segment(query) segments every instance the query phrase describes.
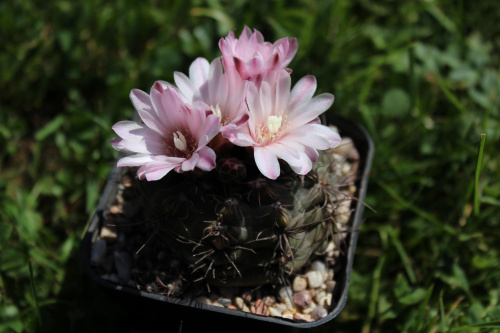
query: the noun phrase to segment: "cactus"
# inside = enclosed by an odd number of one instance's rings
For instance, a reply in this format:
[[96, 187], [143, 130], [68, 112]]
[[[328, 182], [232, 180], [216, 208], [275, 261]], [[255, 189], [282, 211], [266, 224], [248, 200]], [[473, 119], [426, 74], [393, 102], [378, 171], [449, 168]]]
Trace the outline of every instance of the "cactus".
[[147, 221], [151, 223], [156, 244], [155, 251], [161, 248], [187, 267], [187, 274], [183, 277], [192, 282], [204, 280], [213, 285], [244, 286], [284, 283], [287, 275], [298, 271], [318, 253], [324, 252], [329, 241], [334, 237], [339, 241], [339, 231], [337, 207], [350, 205], [353, 178], [354, 174], [351, 169], [348, 174], [336, 169], [339, 165], [339, 149], [331, 149], [320, 152], [320, 158], [307, 175], [297, 175], [285, 163], [281, 163], [281, 175], [274, 180], [261, 176], [252, 158], [248, 157], [245, 149], [234, 149], [231, 153], [231, 157], [220, 158], [215, 169], [209, 172], [171, 173], [157, 182], [141, 181]]
[[[342, 139], [335, 128], [321, 124], [319, 116], [331, 107], [334, 99], [333, 94], [325, 93], [314, 96], [317, 86], [315, 76], [308, 75], [300, 79], [292, 88], [289, 64], [298, 49], [295, 38], [283, 38], [272, 44], [265, 41], [260, 33], [246, 27], [238, 40], [232, 32], [220, 41], [222, 56], [210, 62], [200, 57], [190, 65], [189, 76], [178, 72], [173, 73], [176, 85], [163, 81], [156, 81], [148, 94], [135, 88], [129, 95], [141, 121], [120, 121], [112, 127], [118, 136], [110, 142], [114, 148], [127, 154], [118, 161], [118, 167], [134, 167], [139, 182], [135, 188], [143, 199], [140, 219], [148, 226], [139, 231], [148, 235], [141, 254], [144, 258], [156, 255], [157, 281], [162, 286], [166, 281], [169, 294], [182, 284], [204, 281], [209, 285], [232, 286], [253, 286], [267, 284], [286, 284], [287, 275], [298, 272], [320, 253], [325, 252], [331, 241], [338, 247], [346, 232], [346, 219], [349, 215], [357, 166], [355, 147], [346, 140], [339, 146]], [[150, 268], [146, 265], [136, 269], [146, 271]], [[170, 272], [163, 281], [162, 275], [165, 270]]]

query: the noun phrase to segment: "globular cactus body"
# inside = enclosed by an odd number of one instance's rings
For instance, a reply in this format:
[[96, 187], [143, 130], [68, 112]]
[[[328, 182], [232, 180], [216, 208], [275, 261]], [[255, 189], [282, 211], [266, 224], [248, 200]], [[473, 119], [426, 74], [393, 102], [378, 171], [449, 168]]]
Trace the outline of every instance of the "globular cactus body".
[[351, 195], [348, 185], [353, 182], [355, 169], [346, 174], [336, 169], [339, 165], [338, 159], [346, 159], [334, 149], [322, 151], [311, 172], [304, 176], [296, 175], [285, 163], [281, 164], [281, 175], [275, 180], [267, 179], [260, 174], [252, 159], [247, 157], [245, 150], [231, 152], [233, 157], [219, 160], [216, 168], [210, 172], [196, 173], [169, 174], [158, 182], [143, 182], [143, 188], [148, 193], [145, 205], [149, 206], [147, 219], [155, 226], [158, 244], [171, 252], [190, 269], [187, 278], [193, 281], [206, 280], [209, 284], [231, 286], [248, 286], [282, 282], [286, 275], [298, 271], [317, 254], [324, 251], [329, 241], [340, 232], [337, 221], [337, 207], [350, 205]]

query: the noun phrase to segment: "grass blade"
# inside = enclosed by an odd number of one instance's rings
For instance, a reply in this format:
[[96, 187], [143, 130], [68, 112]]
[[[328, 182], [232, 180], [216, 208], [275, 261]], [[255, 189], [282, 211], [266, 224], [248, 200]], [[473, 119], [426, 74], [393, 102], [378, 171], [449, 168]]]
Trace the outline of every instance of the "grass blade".
[[486, 322], [472, 325], [468, 325], [451, 328], [449, 332], [468, 331], [469, 331], [473, 329], [484, 329], [488, 328], [493, 329], [500, 329], [500, 320], [495, 320], [497, 321]]
[[[386, 256], [384, 252], [379, 259], [378, 263], [373, 272], [372, 285], [370, 295], [370, 302], [368, 306], [368, 312], [362, 328], [362, 332], [366, 333], [370, 332], [371, 328], [371, 324], [376, 315], [377, 307], [379, 296], [381, 281], [381, 273], [386, 260]], [[384, 249], [387, 249], [387, 233], [383, 227], [380, 231], [380, 236]]]
[[481, 168], [483, 154], [486, 137], [486, 134], [482, 133], [481, 136], [480, 144], [477, 163], [475, 174], [474, 193], [474, 216], [478, 216], [480, 211], [479, 194], [479, 179]]
[[434, 284], [430, 286], [430, 287], [427, 291], [425, 299], [422, 303], [419, 308], [419, 313], [417, 323], [421, 323], [420, 324], [417, 330], [421, 332], [423, 328], [425, 313], [426, 313], [426, 309], [428, 305], [433, 292], [434, 286]]
[[38, 302], [38, 298], [36, 292], [33, 271], [31, 261], [28, 257], [28, 259], [29, 274], [30, 278], [31, 292], [34, 300], [35, 306], [35, 311], [39, 325], [42, 327], [42, 320]]
[[402, 261], [404, 267], [407, 273], [409, 279], [412, 284], [415, 284], [417, 281], [416, 275], [411, 265], [411, 263], [409, 257], [406, 252], [402, 244], [398, 238], [395, 231], [392, 227], [387, 227], [386, 229], [390, 237], [392, 242], [398, 253]]
[[447, 330], [446, 318], [443, 300], [443, 290], [441, 290], [439, 299], [440, 313], [440, 331], [442, 332], [446, 332]]

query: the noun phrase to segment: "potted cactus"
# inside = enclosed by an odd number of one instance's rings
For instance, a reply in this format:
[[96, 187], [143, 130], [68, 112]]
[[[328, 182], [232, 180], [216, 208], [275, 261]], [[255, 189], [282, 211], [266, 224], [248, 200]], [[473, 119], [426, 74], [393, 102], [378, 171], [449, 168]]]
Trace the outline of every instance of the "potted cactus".
[[148, 315], [166, 306], [175, 311], [196, 311], [190, 315], [202, 316], [200, 309], [211, 316], [223, 316], [225, 324], [237, 319], [251, 320], [249, 325], [283, 325], [291, 328], [318, 327], [337, 315], [344, 306], [362, 207], [373, 147], [371, 141], [362, 128], [339, 117], [320, 122], [320, 117], [333, 103], [333, 95], [326, 93], [315, 96], [316, 82], [314, 76], [306, 76], [292, 86], [289, 65], [298, 48], [294, 38], [283, 38], [272, 44], [265, 41], [260, 33], [246, 27], [238, 39], [232, 32], [218, 43], [223, 55], [211, 62], [200, 57], [189, 67], [189, 75], [175, 72], [175, 84], [162, 81], [155, 82], [149, 93], [134, 89], [129, 96], [137, 112], [137, 121], [120, 121], [112, 127], [118, 136], [110, 142], [113, 147], [123, 153], [113, 171], [83, 245], [83, 256], [90, 275], [108, 289], [142, 296]]

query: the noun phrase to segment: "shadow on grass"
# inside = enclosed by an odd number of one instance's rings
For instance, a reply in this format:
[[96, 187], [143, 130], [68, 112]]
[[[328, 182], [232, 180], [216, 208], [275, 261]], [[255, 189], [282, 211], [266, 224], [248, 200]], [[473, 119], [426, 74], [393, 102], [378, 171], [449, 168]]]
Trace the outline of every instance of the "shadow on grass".
[[131, 333], [142, 332], [140, 323], [142, 319], [132, 313], [128, 313], [122, 304], [118, 303], [88, 276], [84, 270], [81, 260], [79, 248], [75, 248], [64, 269], [66, 276], [61, 290], [54, 303], [40, 307], [42, 326], [36, 331], [41, 333], [50, 332], [60, 332], [77, 333], [90, 332], [97, 333], [104, 332], [108, 333], [119, 332]]

